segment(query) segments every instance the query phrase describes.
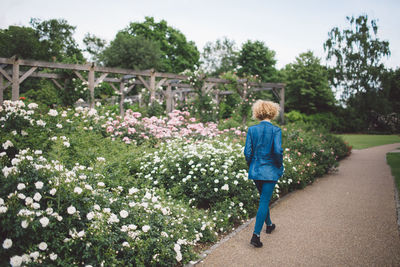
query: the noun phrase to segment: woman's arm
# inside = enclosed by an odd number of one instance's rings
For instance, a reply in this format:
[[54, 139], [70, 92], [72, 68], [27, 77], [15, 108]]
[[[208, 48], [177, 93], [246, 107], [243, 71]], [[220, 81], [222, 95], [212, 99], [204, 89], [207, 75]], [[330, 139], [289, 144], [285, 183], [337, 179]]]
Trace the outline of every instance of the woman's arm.
[[282, 139], [282, 133], [280, 128], [276, 128], [279, 129], [275, 132], [274, 136], [273, 145], [273, 156], [275, 161], [278, 168], [281, 168], [283, 163], [283, 158]]
[[253, 154], [252, 145], [251, 132], [249, 128], [246, 138], [246, 140], [244, 149], [244, 153], [246, 161], [249, 167], [252, 160]]

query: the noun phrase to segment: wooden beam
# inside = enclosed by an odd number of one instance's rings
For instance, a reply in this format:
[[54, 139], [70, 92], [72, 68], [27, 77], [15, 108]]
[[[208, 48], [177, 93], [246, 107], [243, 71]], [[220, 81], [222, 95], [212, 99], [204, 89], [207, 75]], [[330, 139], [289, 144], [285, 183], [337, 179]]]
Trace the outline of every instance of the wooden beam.
[[88, 78], [88, 87], [90, 94], [90, 108], [93, 109], [94, 107], [95, 101], [94, 97], [95, 79], [95, 75], [94, 68], [90, 68]]
[[20, 76], [19, 71], [19, 61], [17, 58], [15, 61], [14, 59], [13, 67], [12, 84], [12, 101], [17, 101], [19, 98], [19, 80]]
[[113, 85], [115, 84], [109, 83], [110, 85], [114, 90], [117, 94], [119, 94], [119, 90]]
[[286, 123], [284, 121], [284, 111], [285, 95], [285, 89], [284, 87], [280, 89], [280, 90], [280, 118], [282, 124]]
[[58, 83], [56, 79], [51, 79], [57, 87], [61, 90], [65, 89]]
[[76, 75], [82, 82], [87, 83], [89, 82], [85, 80], [87, 79], [84, 79], [82, 75], [77, 71], [74, 71], [74, 72]]
[[0, 107], [3, 103], [3, 93], [5, 88], [3, 86], [4, 81], [2, 80], [4, 80], [3, 75], [0, 75]]
[[142, 76], [138, 76], [139, 79], [145, 87], [149, 90], [150, 90], [150, 86], [147, 82]]
[[0, 68], [0, 72], [3, 76], [4, 74], [4, 76], [8, 81], [12, 82], [12, 79], [5, 70], [2, 69], [4, 68]]
[[96, 80], [94, 85], [95, 87], [99, 85], [98, 84], [104, 81], [104, 80], [108, 75], [108, 73], [104, 73]]
[[155, 88], [157, 89], [163, 85], [167, 79], [168, 78], [164, 78], [160, 80], [157, 84]]
[[23, 74], [20, 78], [19, 82], [21, 83], [34, 72], [37, 68], [38, 67], [32, 67], [32, 68]]
[[120, 113], [121, 118], [125, 117], [124, 116], [124, 106], [123, 108], [125, 94], [124, 93], [124, 89], [125, 85], [124, 82], [121, 82], [120, 85]]

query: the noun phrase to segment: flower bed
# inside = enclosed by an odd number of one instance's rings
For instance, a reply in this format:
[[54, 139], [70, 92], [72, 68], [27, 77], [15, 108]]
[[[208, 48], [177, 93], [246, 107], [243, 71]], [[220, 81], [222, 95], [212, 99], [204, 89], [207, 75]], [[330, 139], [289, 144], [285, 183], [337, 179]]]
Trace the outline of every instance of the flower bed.
[[[165, 118], [141, 118], [141, 114], [130, 111], [122, 119], [101, 106], [96, 111], [82, 108], [39, 112], [34, 102], [26, 106], [22, 101], [15, 102], [5, 101], [0, 113], [1, 128], [0, 143], [0, 243], [0, 265], [33, 265], [144, 266], [166, 266], [181, 265], [197, 258], [193, 249], [198, 245], [215, 241], [219, 233], [225, 233], [256, 213], [258, 194], [252, 182], [247, 179], [247, 167], [243, 155], [244, 132], [237, 128], [219, 132], [215, 124], [199, 124], [186, 113], [175, 111]], [[304, 125], [289, 125], [282, 128], [283, 136], [285, 173], [276, 188], [273, 196], [274, 200], [288, 192], [305, 186], [337, 165], [337, 160], [345, 156], [348, 150], [341, 140], [318, 129], [309, 129]]]

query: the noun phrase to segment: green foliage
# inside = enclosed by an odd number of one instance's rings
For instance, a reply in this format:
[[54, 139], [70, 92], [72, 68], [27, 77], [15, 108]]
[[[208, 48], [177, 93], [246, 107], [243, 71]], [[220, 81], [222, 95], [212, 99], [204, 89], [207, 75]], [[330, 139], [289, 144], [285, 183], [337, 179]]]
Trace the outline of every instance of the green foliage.
[[229, 40], [229, 39], [225, 37], [221, 39], [217, 39], [214, 43], [211, 42], [207, 42], [203, 49], [203, 51], [201, 55], [202, 67], [205, 71], [205, 72], [211, 76], [217, 76], [225, 72], [232, 71], [236, 69], [237, 65], [238, 51], [233, 40]]
[[133, 36], [125, 32], [119, 32], [111, 43], [103, 52], [100, 56], [100, 58], [105, 65], [111, 67], [119, 67], [138, 70], [143, 70], [153, 68], [158, 69], [161, 63], [161, 51], [158, 42], [152, 40], [140, 35], [138, 36]]
[[32, 18], [30, 22], [32, 26], [39, 35], [40, 36], [40, 40], [45, 49], [47, 53], [47, 57], [52, 60], [58, 62], [74, 58], [77, 61], [74, 63], [83, 63], [84, 59], [82, 53], [73, 37], [76, 27], [69, 25], [67, 21], [63, 19], [53, 19], [42, 21], [36, 18]]
[[8, 29], [0, 29], [0, 57], [4, 57], [8, 58], [15, 55], [20, 58], [29, 59], [43, 59], [47, 58], [46, 52], [40, 41], [40, 34], [33, 29], [29, 27], [9, 26]]
[[388, 153], [386, 156], [387, 161], [389, 165], [391, 168], [392, 175], [394, 176], [395, 182], [397, 187], [397, 191], [400, 192], [400, 153]]
[[256, 75], [264, 82], [273, 82], [275, 78], [276, 74], [275, 63], [276, 65], [275, 51], [271, 50], [261, 41], [256, 41], [252, 42], [250, 40], [243, 44], [239, 54], [238, 61], [238, 75], [241, 77], [252, 75]]
[[145, 22], [131, 22], [127, 28], [122, 31], [134, 37], [140, 36], [145, 39], [153, 41], [159, 45], [161, 52], [161, 61], [159, 66], [157, 66], [157, 70], [164, 72], [180, 73], [187, 69], [194, 70], [195, 66], [199, 64], [199, 53], [193, 41], [187, 41], [185, 35], [178, 30], [168, 25], [166, 21], [162, 20], [156, 23], [153, 17], [145, 17]]
[[[110, 108], [99, 107], [95, 110], [81, 108], [61, 110], [41, 110], [32, 103], [27, 106], [21, 101], [13, 102], [5, 101], [1, 114], [2, 128], [0, 139], [0, 238], [13, 240], [10, 248], [0, 250], [0, 264], [7, 265], [12, 257], [28, 257], [33, 265], [60, 266], [70, 266], [102, 263], [107, 266], [169, 266], [184, 264], [196, 258], [193, 247], [210, 242], [216, 242], [218, 233], [225, 233], [256, 213], [258, 194], [252, 182], [247, 179], [247, 167], [242, 153], [244, 138], [241, 132], [234, 137], [214, 136], [206, 137], [200, 132], [192, 139], [176, 138], [167, 142], [163, 139], [154, 139], [155, 144], [126, 142], [123, 131], [118, 123], [130, 127], [140, 115], [130, 112], [132, 116], [119, 120]], [[282, 126], [285, 172], [273, 194], [274, 199], [314, 181], [315, 177], [322, 175], [337, 165], [337, 161], [349, 152], [341, 140], [314, 126], [299, 124]], [[169, 122], [159, 118], [151, 118], [173, 127], [179, 127], [183, 121], [181, 112], [177, 112]], [[115, 130], [115, 135], [109, 137], [107, 125]], [[154, 128], [158, 127], [153, 123], [142, 128]], [[140, 136], [138, 128], [129, 130]], [[233, 125], [231, 120], [225, 127]], [[195, 122], [194, 127], [202, 127]]]
[[389, 144], [400, 143], [400, 136], [398, 135], [385, 135], [381, 134], [377, 135], [369, 134], [342, 134], [338, 136], [340, 137], [355, 149], [363, 149], [371, 147], [384, 145]]
[[106, 41], [92, 34], [88, 33], [84, 36], [83, 42], [86, 46], [86, 47], [85, 51], [89, 53], [90, 54], [92, 58], [91, 59], [92, 61], [99, 62], [100, 61], [99, 57], [102, 52], [105, 48], [106, 44]]
[[384, 66], [381, 61], [382, 57], [390, 55], [389, 45], [389, 41], [382, 41], [377, 38], [377, 34], [378, 28], [376, 20], [369, 20], [367, 15], [361, 15], [357, 18], [351, 17], [345, 17], [350, 24], [350, 27], [342, 30], [335, 26], [328, 34], [329, 38], [324, 44], [324, 48], [327, 53], [327, 60], [333, 60], [335, 65], [332, 71], [332, 81], [335, 86], [343, 88], [343, 95], [345, 98], [363, 92], [376, 91], [379, 87], [379, 76], [384, 70]]
[[286, 77], [285, 98], [285, 109], [290, 110], [294, 110], [294, 109], [306, 114], [311, 114], [330, 111], [333, 107], [335, 102], [335, 98], [329, 85], [328, 76], [328, 72], [325, 67], [320, 64], [320, 59], [314, 56], [312, 52], [308, 51], [299, 55], [294, 63], [286, 65], [285, 70]]
[[38, 85], [39, 89], [31, 89], [24, 93], [22, 95], [31, 101], [37, 103], [48, 106], [49, 107], [56, 105], [61, 104], [60, 93], [51, 82], [52, 81], [42, 79], [38, 81]]

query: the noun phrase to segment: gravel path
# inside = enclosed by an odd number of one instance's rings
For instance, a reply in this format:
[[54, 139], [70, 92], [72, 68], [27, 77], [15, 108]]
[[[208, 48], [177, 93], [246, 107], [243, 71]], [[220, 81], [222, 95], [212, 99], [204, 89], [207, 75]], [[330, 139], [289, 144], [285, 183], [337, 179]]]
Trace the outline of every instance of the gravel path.
[[249, 243], [254, 226], [254, 220], [226, 242], [221, 244], [196, 266], [308, 266], [400, 266], [400, 238], [397, 226], [396, 204], [394, 196], [394, 182], [389, 167], [386, 163], [386, 153], [400, 147], [400, 144], [394, 144], [353, 151], [352, 155], [341, 162], [338, 172], [326, 176], [317, 180], [314, 184], [290, 194], [277, 203], [271, 210], [271, 219], [278, 226], [271, 236], [262, 231], [261, 240], [265, 245], [261, 248], [254, 248]]

